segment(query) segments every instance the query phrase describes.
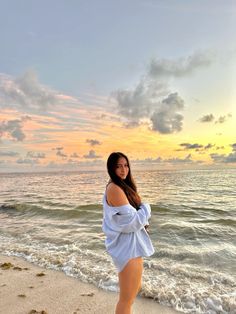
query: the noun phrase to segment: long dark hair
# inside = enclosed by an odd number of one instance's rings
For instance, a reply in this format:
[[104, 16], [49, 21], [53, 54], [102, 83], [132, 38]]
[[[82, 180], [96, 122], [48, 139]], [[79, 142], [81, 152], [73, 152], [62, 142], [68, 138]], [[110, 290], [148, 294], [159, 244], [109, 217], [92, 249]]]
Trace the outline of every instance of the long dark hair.
[[[110, 177], [111, 181], [117, 185], [123, 190], [127, 197], [130, 204], [138, 210], [141, 203], [141, 199], [137, 192], [137, 188], [131, 173], [130, 164], [129, 160], [127, 156], [120, 152], [112, 152], [108, 158], [107, 163], [107, 170]], [[118, 161], [118, 159], [122, 157], [125, 158], [127, 162], [129, 169], [129, 171], [127, 177], [123, 180], [117, 176], [115, 171]]]

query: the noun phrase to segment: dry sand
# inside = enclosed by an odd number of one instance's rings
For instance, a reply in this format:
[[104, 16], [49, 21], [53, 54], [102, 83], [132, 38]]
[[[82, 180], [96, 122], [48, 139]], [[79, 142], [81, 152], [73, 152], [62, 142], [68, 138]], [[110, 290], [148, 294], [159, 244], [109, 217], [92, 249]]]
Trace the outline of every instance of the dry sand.
[[[46, 314], [83, 314], [87, 313], [102, 314], [110, 314], [114, 313], [114, 309], [118, 298], [118, 293], [108, 292], [91, 285], [84, 283], [74, 278], [66, 276], [63, 272], [45, 269], [34, 265], [20, 258], [4, 256], [0, 254], [0, 314], [31, 314], [35, 313]], [[140, 297], [137, 297], [133, 309], [133, 314], [165, 314], [178, 313], [170, 308], [161, 306], [152, 300]], [[7, 264], [3, 263], [10, 263], [13, 265]]]

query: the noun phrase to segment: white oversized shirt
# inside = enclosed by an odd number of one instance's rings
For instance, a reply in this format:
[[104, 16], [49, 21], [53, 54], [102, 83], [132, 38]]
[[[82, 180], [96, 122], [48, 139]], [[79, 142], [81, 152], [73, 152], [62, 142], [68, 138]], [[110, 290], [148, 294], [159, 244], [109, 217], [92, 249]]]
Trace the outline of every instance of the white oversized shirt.
[[109, 206], [106, 199], [106, 191], [103, 197], [103, 218], [102, 229], [106, 236], [105, 244], [107, 251], [111, 256], [118, 272], [121, 272], [129, 260], [132, 258], [143, 256], [150, 256], [155, 252], [149, 236], [144, 226], [148, 224], [148, 220], [151, 216], [151, 209], [149, 204], [145, 203], [141, 203], [139, 211], [129, 204], [120, 206]]

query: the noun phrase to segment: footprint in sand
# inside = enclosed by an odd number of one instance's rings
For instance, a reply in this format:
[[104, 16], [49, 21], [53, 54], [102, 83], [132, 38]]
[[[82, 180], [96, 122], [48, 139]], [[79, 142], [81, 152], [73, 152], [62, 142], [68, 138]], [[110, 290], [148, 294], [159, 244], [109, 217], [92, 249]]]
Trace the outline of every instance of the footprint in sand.
[[6, 263], [1, 263], [0, 266], [0, 268], [4, 270], [8, 269], [13, 268], [13, 270], [18, 270], [20, 271], [25, 270], [29, 270], [29, 268], [27, 267], [23, 268], [18, 266], [14, 266], [13, 264], [9, 262], [4, 262]]
[[8, 269], [9, 269], [14, 266], [14, 265], [9, 262], [4, 262], [6, 263], [1, 263], [0, 265], [1, 269], [5, 270]]
[[41, 272], [42, 273], [37, 273], [36, 276], [41, 277], [47, 275], [45, 273]]
[[92, 291], [91, 293], [83, 294], [79, 294], [82, 296], [90, 296], [90, 297], [94, 296], [94, 293]]
[[47, 312], [43, 310], [42, 311], [38, 311], [33, 309], [27, 314], [49, 314]]
[[17, 270], [22, 271], [22, 268], [20, 267], [16, 266], [12, 268], [14, 269], [12, 270]]

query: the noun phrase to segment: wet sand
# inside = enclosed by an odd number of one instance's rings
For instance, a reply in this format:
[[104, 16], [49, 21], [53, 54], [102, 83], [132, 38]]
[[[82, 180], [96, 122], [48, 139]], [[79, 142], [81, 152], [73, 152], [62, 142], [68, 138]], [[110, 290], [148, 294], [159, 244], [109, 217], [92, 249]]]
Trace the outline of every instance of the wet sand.
[[[1, 313], [8, 314], [82, 314], [90, 313], [103, 314], [110, 314], [114, 313], [114, 309], [118, 298], [118, 294], [113, 292], [108, 292], [98, 288], [90, 284], [84, 283], [74, 278], [66, 276], [63, 272], [45, 269], [34, 265], [18, 257], [10, 257], [0, 254], [0, 305]], [[170, 314], [179, 313], [170, 308], [162, 306], [158, 304], [153, 300], [140, 297], [137, 297], [133, 308], [133, 314]]]

